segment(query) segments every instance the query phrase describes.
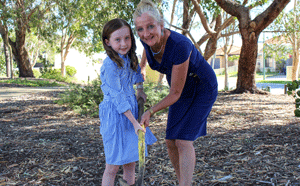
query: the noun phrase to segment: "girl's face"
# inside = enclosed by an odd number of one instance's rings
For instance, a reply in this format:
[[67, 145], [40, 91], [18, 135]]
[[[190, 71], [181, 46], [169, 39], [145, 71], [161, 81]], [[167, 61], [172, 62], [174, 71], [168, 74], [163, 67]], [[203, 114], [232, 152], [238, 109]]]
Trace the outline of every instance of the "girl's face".
[[128, 53], [131, 48], [132, 45], [131, 40], [130, 29], [126, 26], [124, 26], [119, 29], [111, 33], [109, 40], [106, 39], [105, 41], [108, 46], [113, 47], [111, 48], [119, 54], [124, 55], [125, 55]]
[[144, 43], [151, 47], [152, 46], [158, 45], [162, 37], [161, 33], [163, 28], [163, 25], [158, 22], [152, 17], [147, 14], [148, 13], [143, 13], [141, 16], [136, 18], [135, 22], [136, 30], [139, 36]]

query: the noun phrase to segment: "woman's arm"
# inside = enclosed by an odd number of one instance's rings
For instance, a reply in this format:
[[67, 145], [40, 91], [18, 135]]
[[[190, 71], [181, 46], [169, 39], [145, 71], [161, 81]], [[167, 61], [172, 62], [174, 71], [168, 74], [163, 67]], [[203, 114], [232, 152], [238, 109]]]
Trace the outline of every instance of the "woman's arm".
[[141, 121], [141, 124], [145, 124], [146, 127], [149, 126], [150, 116], [156, 112], [157, 112], [170, 106], [176, 102], [180, 97], [184, 87], [187, 75], [189, 64], [189, 57], [184, 63], [177, 65], [173, 65], [172, 71], [171, 86], [169, 94], [163, 99], [143, 114]]
[[146, 59], [147, 61], [146, 56], [146, 52], [144, 48], [142, 56], [140, 63], [141, 71], [141, 73], [142, 74], [144, 81], [146, 77]]

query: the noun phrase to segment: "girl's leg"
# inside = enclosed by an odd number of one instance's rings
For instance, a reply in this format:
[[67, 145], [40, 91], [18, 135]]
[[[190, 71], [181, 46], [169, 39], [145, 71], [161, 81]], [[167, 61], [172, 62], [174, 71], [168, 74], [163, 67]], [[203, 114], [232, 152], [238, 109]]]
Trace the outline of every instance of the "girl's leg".
[[173, 166], [175, 170], [176, 175], [179, 182], [180, 184], [180, 171], [179, 160], [179, 156], [178, 149], [175, 143], [175, 140], [166, 139], [166, 143], [169, 157]]
[[192, 181], [193, 174], [195, 166], [196, 157], [195, 156], [195, 150], [193, 145], [193, 141], [180, 140], [176, 140], [175, 143], [176, 146], [178, 150], [179, 156], [179, 167], [181, 174], [180, 173], [179, 185], [182, 186], [186, 186], [191, 185]]
[[130, 163], [123, 165], [123, 179], [128, 182], [126, 183], [129, 185], [134, 185], [135, 183], [135, 162], [131, 162], [133, 163]]
[[102, 182], [102, 186], [114, 186], [115, 176], [116, 178], [116, 173], [117, 173], [119, 169], [119, 165], [114, 165], [106, 164], [106, 167], [103, 175]]

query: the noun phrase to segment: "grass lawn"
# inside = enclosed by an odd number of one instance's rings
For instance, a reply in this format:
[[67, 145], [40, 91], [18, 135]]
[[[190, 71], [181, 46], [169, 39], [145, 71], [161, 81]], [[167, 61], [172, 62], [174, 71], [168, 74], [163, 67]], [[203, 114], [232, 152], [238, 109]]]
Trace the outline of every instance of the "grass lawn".
[[65, 85], [58, 83], [54, 81], [53, 82], [48, 80], [34, 79], [30, 80], [24, 79], [17, 78], [13, 79], [10, 79], [0, 80], [0, 83], [15, 84], [24, 85], [34, 87], [52, 87], [61, 86], [65, 86]]

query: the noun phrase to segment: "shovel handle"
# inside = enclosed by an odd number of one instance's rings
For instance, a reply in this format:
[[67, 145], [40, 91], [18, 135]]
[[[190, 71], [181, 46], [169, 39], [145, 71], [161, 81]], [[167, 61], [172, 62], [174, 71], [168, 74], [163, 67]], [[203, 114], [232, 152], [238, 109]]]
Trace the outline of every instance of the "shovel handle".
[[144, 111], [144, 100], [141, 96], [138, 100], [138, 122], [142, 121], [141, 120], [141, 116], [143, 115]]

